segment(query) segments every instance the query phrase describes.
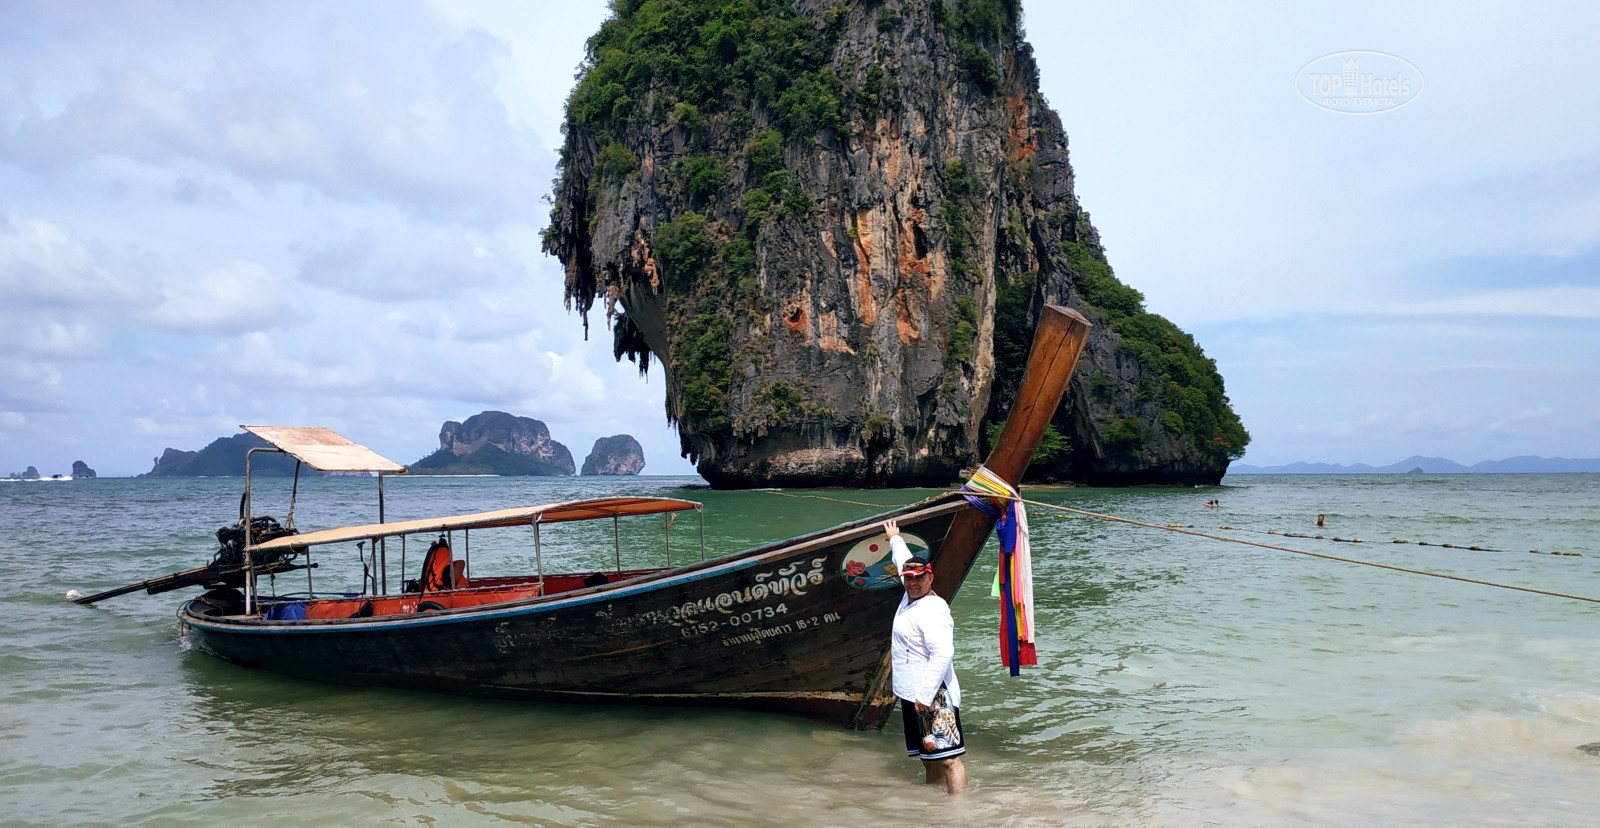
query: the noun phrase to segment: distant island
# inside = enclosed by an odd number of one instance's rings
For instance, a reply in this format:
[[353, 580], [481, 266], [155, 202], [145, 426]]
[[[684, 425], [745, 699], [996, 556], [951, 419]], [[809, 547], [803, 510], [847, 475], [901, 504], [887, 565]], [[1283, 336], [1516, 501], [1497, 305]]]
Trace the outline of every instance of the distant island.
[[1256, 466], [1234, 462], [1228, 469], [1229, 474], [1422, 474], [1600, 473], [1600, 458], [1583, 459], [1549, 458], [1534, 456], [1520, 456], [1499, 460], [1482, 461], [1469, 467], [1445, 458], [1414, 456], [1405, 460], [1378, 467], [1360, 463], [1351, 465], [1301, 462], [1275, 466]]
[[[409, 473], [433, 475], [566, 476], [578, 472], [568, 447], [552, 439], [545, 422], [498, 411], [484, 411], [461, 422], [446, 421], [439, 432], [440, 448], [409, 466]], [[196, 452], [169, 448], [153, 461], [153, 470], [139, 477], [237, 477], [245, 474], [245, 455], [250, 449], [269, 447], [267, 442], [254, 434], [245, 432], [218, 439]], [[646, 465], [641, 446], [631, 435], [621, 434], [598, 439], [583, 466], [584, 475], [635, 475]], [[280, 453], [259, 453], [251, 459], [251, 474], [266, 476], [285, 476], [295, 474], [295, 459]], [[74, 477], [95, 477], [95, 472], [80, 461], [74, 464]], [[38, 479], [39, 472], [30, 466], [28, 471], [11, 475], [17, 479]], [[302, 466], [301, 475], [323, 474]]]
[[608, 475], [612, 476], [637, 475], [645, 465], [642, 447], [632, 435], [620, 434], [597, 440], [582, 467], [582, 475]]
[[573, 475], [577, 468], [567, 446], [553, 440], [544, 422], [497, 411], [485, 411], [470, 417], [464, 422], [447, 421], [439, 433], [440, 449], [408, 466], [411, 473], [445, 475], [557, 476]]
[[[157, 458], [151, 471], [138, 477], [242, 477], [245, 473], [246, 454], [250, 449], [271, 447], [267, 441], [256, 435], [246, 432], [218, 439], [198, 451], [183, 451], [169, 447]], [[287, 455], [275, 453], [260, 453], [251, 459], [251, 474], [263, 476], [290, 476], [294, 474], [296, 461]], [[308, 475], [321, 473], [305, 468], [301, 473]]]
[[[48, 477], [41, 474], [35, 466], [29, 465], [23, 472], [11, 472], [5, 479], [12, 480], [27, 480], [64, 479], [63, 475], [52, 475]], [[75, 460], [72, 466], [71, 480], [83, 479], [93, 479], [97, 477], [97, 473], [82, 460]]]

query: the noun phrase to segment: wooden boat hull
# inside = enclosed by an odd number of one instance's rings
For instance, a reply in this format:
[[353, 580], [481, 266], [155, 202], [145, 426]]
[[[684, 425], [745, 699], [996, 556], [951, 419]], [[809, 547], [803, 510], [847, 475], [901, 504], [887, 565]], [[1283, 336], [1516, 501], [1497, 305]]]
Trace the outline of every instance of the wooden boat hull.
[[[250, 614], [226, 615], [204, 600], [190, 601], [178, 614], [199, 647], [230, 661], [311, 679], [475, 694], [589, 702], [720, 706], [790, 713], [862, 729], [880, 728], [893, 708], [888, 651], [892, 616], [904, 592], [888, 559], [881, 521], [894, 516], [908, 541], [935, 562], [934, 591], [949, 600], [972, 566], [996, 520], [953, 496], [706, 562], [594, 587], [425, 613], [385, 611], [366, 617], [266, 620]], [[1021, 478], [1062, 397], [1091, 326], [1072, 310], [1046, 304], [1041, 310], [1033, 348], [1012, 410], [985, 464], [993, 476], [1014, 483]], [[269, 541], [261, 549], [463, 526], [511, 525], [534, 517], [513, 511], [391, 527], [356, 527]], [[582, 510], [583, 503], [550, 507]]]
[[[896, 580], [861, 571], [864, 557], [887, 552], [881, 520], [894, 515], [906, 536], [923, 541], [936, 565], [953, 524], [977, 514], [959, 498], [948, 498], [721, 558], [612, 584], [511, 602], [420, 614], [299, 621], [269, 621], [254, 617], [207, 615], [208, 606], [194, 600], [178, 613], [194, 644], [230, 662], [309, 679], [480, 695], [581, 702], [731, 707], [796, 714], [833, 724], [866, 729], [880, 728], [892, 710], [886, 654], [893, 614], [903, 594]], [[961, 577], [972, 557], [961, 555]]]

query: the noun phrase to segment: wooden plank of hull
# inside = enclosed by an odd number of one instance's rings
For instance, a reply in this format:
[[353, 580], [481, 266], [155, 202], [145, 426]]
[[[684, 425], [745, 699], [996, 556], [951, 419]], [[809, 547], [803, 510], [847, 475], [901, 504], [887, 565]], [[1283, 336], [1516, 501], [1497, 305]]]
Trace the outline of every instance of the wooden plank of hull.
[[[878, 728], [889, 714], [889, 705], [874, 699], [873, 684], [888, 644], [891, 619], [903, 593], [899, 588], [864, 589], [852, 585], [844, 569], [846, 554], [858, 543], [881, 533], [881, 516], [736, 555], [630, 582], [516, 602], [409, 616], [307, 621], [203, 617], [186, 607], [181, 616], [204, 649], [233, 662], [309, 679], [486, 695], [587, 702], [721, 706], [792, 713], [839, 725]], [[970, 508], [957, 499], [911, 509], [900, 517], [902, 530], [926, 540], [937, 563], [954, 519]]]

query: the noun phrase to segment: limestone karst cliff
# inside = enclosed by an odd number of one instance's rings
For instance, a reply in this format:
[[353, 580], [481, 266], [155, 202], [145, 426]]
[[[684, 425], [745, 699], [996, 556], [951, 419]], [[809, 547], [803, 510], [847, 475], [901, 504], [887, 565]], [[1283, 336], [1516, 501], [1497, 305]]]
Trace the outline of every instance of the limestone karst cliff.
[[683, 451], [713, 485], [944, 485], [981, 455], [988, 426], [1001, 421], [1014, 393], [1037, 312], [1045, 301], [1073, 306], [1097, 325], [1034, 473], [1103, 484], [1216, 482], [1248, 441], [1213, 365], [1185, 332], [1144, 309], [1141, 296], [1115, 279], [1088, 214], [1076, 198], [1064, 130], [1043, 97], [1016, 0], [613, 0], [613, 15], [589, 41], [589, 58], [567, 104], [566, 137], [544, 247], [565, 264], [567, 301], [585, 315], [601, 300], [618, 357], [663, 364], [668, 418], [677, 424]]
[[565, 445], [552, 439], [546, 424], [538, 420], [498, 411], [484, 411], [467, 418], [464, 422], [448, 421], [441, 427], [439, 437], [440, 449], [408, 466], [411, 473], [448, 475], [465, 474], [492, 474], [506, 476], [561, 476], [574, 474], [575, 466], [571, 453]]
[[625, 433], [597, 439], [591, 451], [584, 461], [581, 471], [581, 475], [623, 476], [640, 474], [645, 465], [642, 447], [634, 437]]

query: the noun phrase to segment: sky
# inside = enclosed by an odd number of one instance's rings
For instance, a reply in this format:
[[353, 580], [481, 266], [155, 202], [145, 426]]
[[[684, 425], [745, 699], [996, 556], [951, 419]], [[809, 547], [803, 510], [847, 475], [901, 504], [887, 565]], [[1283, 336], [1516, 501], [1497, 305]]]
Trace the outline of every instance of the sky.
[[[146, 473], [166, 447], [194, 451], [246, 424], [326, 425], [404, 464], [436, 450], [439, 426], [491, 408], [540, 419], [580, 463], [597, 438], [629, 432], [643, 443], [649, 474], [692, 474], [664, 413], [662, 375], [615, 362], [601, 315], [591, 314], [591, 337], [562, 303], [562, 268], [538, 249], [560, 137], [561, 110], [588, 37], [609, 12], [602, 1], [550, 5], [484, 0], [215, 4], [133, 0], [85, 5], [11, 0], [0, 6], [0, 375], [0, 472], [66, 473], [79, 458], [107, 477]], [[1301, 461], [1385, 464], [1419, 453], [1469, 463], [1520, 455], [1600, 457], [1600, 90], [1591, 68], [1600, 4], [1096, 4], [1024, 2], [1024, 25], [1040, 65], [1042, 90], [1066, 126], [1079, 199], [1090, 211], [1117, 274], [1214, 357], [1253, 441], [1242, 462], [1263, 465]], [[1394, 110], [1360, 115], [1324, 110], [1301, 95], [1303, 70], [1321, 56], [1358, 50], [1402, 58], [1423, 78], [1419, 93]]]

